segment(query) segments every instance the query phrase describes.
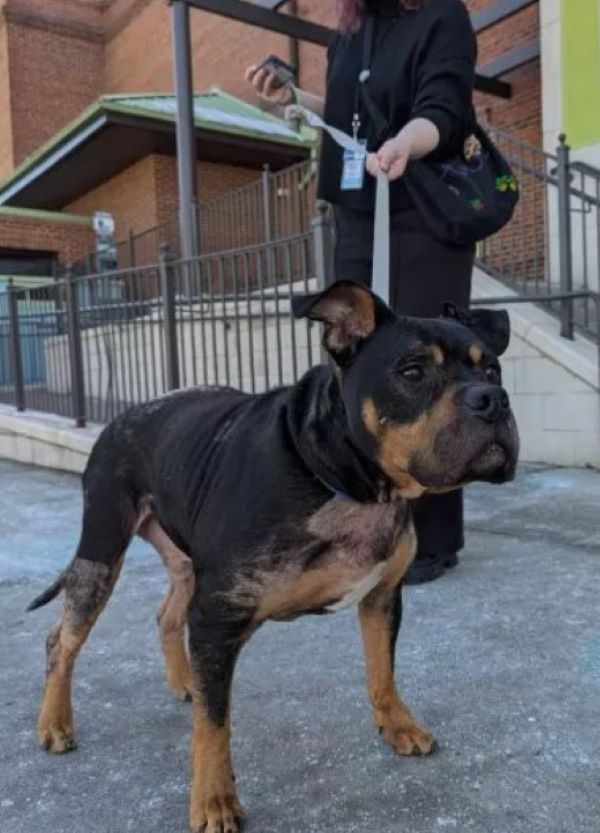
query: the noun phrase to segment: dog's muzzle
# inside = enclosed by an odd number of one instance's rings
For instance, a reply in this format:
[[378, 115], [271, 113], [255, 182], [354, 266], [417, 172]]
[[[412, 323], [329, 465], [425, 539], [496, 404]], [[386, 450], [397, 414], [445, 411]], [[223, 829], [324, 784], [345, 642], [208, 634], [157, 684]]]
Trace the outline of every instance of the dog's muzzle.
[[505, 389], [496, 385], [476, 384], [465, 388], [462, 399], [463, 408], [477, 442], [477, 449], [469, 463], [469, 474], [477, 479], [483, 479], [495, 482], [504, 482], [513, 478], [515, 473], [519, 447], [518, 433], [508, 394]]

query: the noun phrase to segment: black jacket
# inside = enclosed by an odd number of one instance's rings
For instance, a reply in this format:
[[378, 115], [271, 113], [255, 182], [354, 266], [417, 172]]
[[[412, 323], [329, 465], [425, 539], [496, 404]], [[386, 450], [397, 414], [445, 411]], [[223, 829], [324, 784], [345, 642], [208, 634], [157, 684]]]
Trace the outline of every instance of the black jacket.
[[[372, 0], [371, 6], [376, 19], [373, 55], [369, 85], [373, 99], [390, 124], [394, 134], [415, 117], [426, 117], [437, 126], [442, 141], [431, 157], [444, 158], [459, 150], [471, 126], [473, 88], [477, 46], [469, 15], [462, 0], [430, 0], [420, 11], [403, 11], [396, 0]], [[365, 35], [365, 19], [355, 34], [337, 34], [329, 47], [325, 115], [326, 122], [351, 134], [358, 79], [362, 66]], [[367, 173], [362, 191], [341, 192], [342, 151], [328, 136], [324, 136], [321, 158], [319, 198], [359, 210], [374, 210], [374, 180]], [[391, 208], [396, 211], [412, 207], [401, 178], [391, 187]], [[359, 109], [361, 124], [358, 138], [366, 138], [369, 151], [377, 150], [373, 129], [362, 102]]]

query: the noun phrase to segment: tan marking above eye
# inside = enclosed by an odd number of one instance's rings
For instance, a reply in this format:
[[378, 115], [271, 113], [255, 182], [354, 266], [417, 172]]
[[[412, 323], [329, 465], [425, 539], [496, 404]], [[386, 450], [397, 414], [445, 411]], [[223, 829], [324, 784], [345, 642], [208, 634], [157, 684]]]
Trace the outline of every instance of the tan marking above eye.
[[483, 356], [483, 352], [481, 348], [477, 345], [470, 345], [468, 353], [471, 360], [474, 365], [478, 365], [481, 361]]
[[444, 364], [445, 358], [444, 352], [440, 346], [436, 344], [426, 346], [426, 351], [433, 359], [436, 364], [440, 366]]
[[381, 431], [382, 424], [386, 421], [385, 418], [381, 417], [372, 399], [367, 399], [364, 403], [362, 409], [362, 415], [363, 421], [369, 433], [376, 437], [378, 437]]

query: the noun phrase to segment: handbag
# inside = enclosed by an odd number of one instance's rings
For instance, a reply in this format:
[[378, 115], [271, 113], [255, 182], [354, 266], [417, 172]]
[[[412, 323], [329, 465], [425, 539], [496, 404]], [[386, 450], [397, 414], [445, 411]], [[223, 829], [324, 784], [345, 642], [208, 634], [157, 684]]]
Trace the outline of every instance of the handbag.
[[[441, 242], [458, 245], [471, 245], [497, 232], [510, 221], [519, 198], [518, 184], [509, 163], [477, 121], [472, 110], [472, 129], [465, 141], [461, 151], [442, 161], [411, 160], [402, 179], [418, 213], [429, 231]], [[367, 20], [363, 58], [363, 69], [359, 77], [359, 88], [363, 103], [375, 129], [378, 147], [395, 135], [388, 122], [375, 103], [368, 86], [374, 41], [374, 20], [371, 15]]]

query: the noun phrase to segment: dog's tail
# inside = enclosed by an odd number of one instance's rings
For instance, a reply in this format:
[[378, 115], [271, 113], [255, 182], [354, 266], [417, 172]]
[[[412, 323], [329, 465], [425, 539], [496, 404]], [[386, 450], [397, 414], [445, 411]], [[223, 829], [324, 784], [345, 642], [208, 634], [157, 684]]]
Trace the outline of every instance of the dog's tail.
[[27, 607], [27, 611], [33, 611], [45, 605], [51, 601], [60, 593], [64, 586], [68, 570], [64, 570], [54, 582], [44, 591], [33, 600]]

